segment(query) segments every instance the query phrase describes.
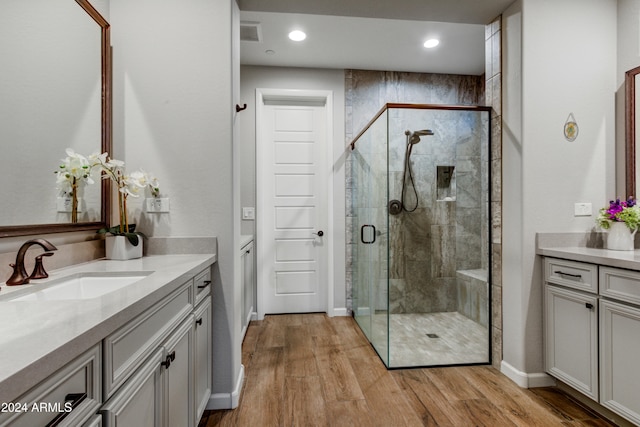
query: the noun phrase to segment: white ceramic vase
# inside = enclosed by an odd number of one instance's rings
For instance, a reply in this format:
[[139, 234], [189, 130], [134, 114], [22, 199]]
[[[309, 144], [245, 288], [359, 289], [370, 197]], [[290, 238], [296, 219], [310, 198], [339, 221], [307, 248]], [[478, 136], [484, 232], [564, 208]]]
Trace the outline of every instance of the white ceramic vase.
[[631, 230], [622, 222], [613, 222], [608, 230], [607, 241], [607, 249], [614, 250], [623, 250], [630, 251], [634, 250], [634, 239], [637, 230]]
[[125, 236], [116, 236], [110, 235], [105, 237], [105, 244], [106, 258], [112, 260], [128, 260], [142, 257], [143, 253], [143, 241], [142, 237], [139, 237], [139, 242], [137, 246], [132, 245]]

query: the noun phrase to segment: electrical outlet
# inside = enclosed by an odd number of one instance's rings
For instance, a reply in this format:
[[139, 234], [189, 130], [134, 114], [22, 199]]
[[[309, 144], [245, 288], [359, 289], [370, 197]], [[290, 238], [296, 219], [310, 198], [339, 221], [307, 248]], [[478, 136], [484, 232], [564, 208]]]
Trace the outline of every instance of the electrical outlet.
[[245, 220], [254, 220], [255, 218], [255, 208], [253, 207], [243, 207], [242, 210], [242, 219]]
[[169, 198], [145, 198], [146, 204], [146, 212], [159, 213], [165, 213], [169, 212], [170, 207]]
[[592, 214], [592, 204], [590, 203], [575, 203], [574, 206], [574, 216], [591, 216]]

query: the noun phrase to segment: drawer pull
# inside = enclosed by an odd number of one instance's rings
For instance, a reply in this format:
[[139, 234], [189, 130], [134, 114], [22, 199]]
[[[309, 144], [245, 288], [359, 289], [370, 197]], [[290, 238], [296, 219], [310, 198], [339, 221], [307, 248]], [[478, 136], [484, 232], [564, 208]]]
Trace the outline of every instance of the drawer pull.
[[202, 283], [204, 283], [203, 285], [199, 285], [198, 288], [199, 289], [203, 289], [205, 288], [211, 284], [211, 280], [207, 280]]
[[[65, 396], [65, 404], [70, 401], [71, 405], [71, 411], [65, 412], [60, 413], [45, 426], [47, 427], [54, 427], [59, 425], [69, 414], [74, 409], [83, 401], [87, 398], [87, 393], [72, 393]], [[66, 404], [65, 407], [66, 410]]]
[[579, 274], [573, 274], [560, 271], [554, 271], [555, 274], [559, 274], [563, 276], [567, 276], [572, 277], [579, 278], [583, 277]]
[[165, 361], [161, 362], [161, 366], [164, 366], [168, 370], [171, 364], [175, 359], [176, 355], [174, 350], [173, 352], [167, 355], [165, 359]]
[[585, 302], [585, 306], [587, 309], [591, 309], [590, 310], [594, 308], [593, 304], [587, 302], [586, 304]]
[[195, 325], [202, 325], [203, 320], [202, 317], [198, 319], [197, 319], [195, 323], [197, 324]]

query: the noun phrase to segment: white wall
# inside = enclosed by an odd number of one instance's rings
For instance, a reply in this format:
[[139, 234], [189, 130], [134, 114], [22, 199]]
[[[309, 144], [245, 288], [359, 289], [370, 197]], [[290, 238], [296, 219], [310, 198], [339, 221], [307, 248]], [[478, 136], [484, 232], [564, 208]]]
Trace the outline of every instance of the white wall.
[[[503, 14], [504, 73], [503, 114], [503, 283], [504, 348], [503, 360], [517, 372], [531, 374], [543, 372], [541, 267], [535, 253], [535, 232], [586, 232], [594, 228], [594, 217], [574, 217], [574, 202], [592, 202], [594, 213], [615, 195], [615, 133], [614, 96], [616, 89], [616, 0], [519, 0]], [[571, 112], [579, 125], [579, 137], [573, 142], [565, 141], [562, 128]]]
[[[345, 312], [340, 310], [346, 307], [345, 282], [345, 160], [345, 145], [344, 70], [241, 66], [241, 101], [249, 107], [238, 116], [241, 121], [240, 128], [242, 168], [242, 206], [255, 206], [255, 145], [256, 137], [255, 132], [256, 88], [327, 90], [333, 91], [334, 118], [333, 155], [333, 228], [330, 232], [334, 253], [334, 273], [333, 277], [334, 287], [334, 306], [340, 314]], [[255, 233], [255, 225], [253, 221], [243, 221], [242, 232], [248, 234]]]
[[142, 167], [160, 178], [161, 192], [171, 199], [171, 213], [158, 216], [137, 215], [141, 230], [155, 236], [216, 236], [218, 240], [218, 262], [214, 271], [213, 298], [214, 368], [214, 394], [230, 397], [236, 388], [241, 370], [239, 296], [239, 262], [235, 248], [239, 235], [239, 224], [233, 186], [232, 105], [232, 12], [233, 0], [111, 0], [112, 41], [114, 52], [114, 157], [123, 159], [131, 170]]

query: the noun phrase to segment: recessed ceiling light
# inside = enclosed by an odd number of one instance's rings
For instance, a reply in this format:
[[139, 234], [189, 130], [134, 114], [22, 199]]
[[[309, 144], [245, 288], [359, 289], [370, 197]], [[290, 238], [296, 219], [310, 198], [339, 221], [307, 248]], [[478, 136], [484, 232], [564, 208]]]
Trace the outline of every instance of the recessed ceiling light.
[[437, 39], [430, 39], [424, 42], [424, 47], [427, 48], [432, 48], [436, 47], [439, 43], [439, 40]]
[[302, 41], [306, 39], [306, 35], [303, 31], [297, 30], [293, 30], [295, 31], [291, 31], [288, 36], [291, 40], [296, 41]]

